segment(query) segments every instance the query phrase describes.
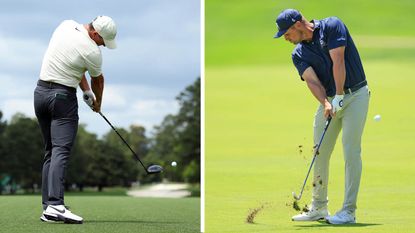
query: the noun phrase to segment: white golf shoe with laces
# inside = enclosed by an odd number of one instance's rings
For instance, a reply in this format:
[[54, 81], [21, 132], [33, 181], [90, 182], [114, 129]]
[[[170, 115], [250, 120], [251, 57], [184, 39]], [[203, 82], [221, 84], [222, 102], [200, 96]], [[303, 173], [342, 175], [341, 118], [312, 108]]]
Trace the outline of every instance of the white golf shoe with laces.
[[83, 218], [79, 216], [74, 214], [70, 211], [63, 205], [49, 205], [45, 211], [44, 210], [43, 215], [47, 220], [52, 221], [62, 221], [65, 223], [69, 223], [82, 224], [83, 220]]
[[326, 217], [326, 219], [327, 223], [334, 224], [347, 224], [356, 223], [355, 213], [345, 210], [342, 210], [338, 212], [335, 215]]
[[327, 207], [319, 208], [315, 208], [312, 206], [311, 206], [308, 212], [303, 212], [300, 214], [296, 215], [292, 217], [292, 221], [316, 221], [324, 219], [329, 216], [329, 211], [328, 213]]

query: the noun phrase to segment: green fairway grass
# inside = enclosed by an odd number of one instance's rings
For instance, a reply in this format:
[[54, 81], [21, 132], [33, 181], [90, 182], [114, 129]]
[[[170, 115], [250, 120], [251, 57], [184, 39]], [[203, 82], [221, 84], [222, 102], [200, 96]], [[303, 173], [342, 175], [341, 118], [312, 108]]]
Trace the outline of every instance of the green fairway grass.
[[[415, 232], [413, 207], [415, 202], [415, 155], [413, 147], [415, 140], [415, 112], [412, 101], [415, 97], [414, 87], [415, 43], [415, 28], [405, 20], [414, 17], [415, 1], [342, 1], [335, 5], [334, 1], [258, 1], [228, 1], [206, 0], [206, 65], [205, 84], [206, 102], [205, 149], [205, 171], [206, 183], [205, 218], [206, 232], [322, 232]], [[291, 60], [292, 45], [284, 41], [272, 39], [276, 29], [274, 21], [277, 13], [287, 7], [298, 7], [310, 19], [337, 15], [346, 23], [360, 52], [371, 92], [369, 111], [363, 139], [363, 171], [356, 214], [357, 224], [338, 226], [329, 225], [323, 222], [292, 222], [291, 217], [298, 213], [291, 206], [293, 199], [290, 192], [299, 192], [312, 158], [313, 117], [318, 104], [304, 83], [300, 80]], [[340, 136], [330, 162], [329, 197], [329, 211], [333, 214], [342, 207], [344, 188], [344, 163]], [[311, 197], [311, 182], [309, 182], [300, 204], [309, 204]], [[251, 224], [246, 223], [246, 219], [251, 210], [262, 207]], [[372, 119], [378, 113], [382, 118], [378, 123]], [[389, 20], [395, 22], [396, 27], [391, 27]]]
[[[249, 0], [226, 1], [220, 0], [205, 0], [205, 15], [206, 19], [205, 34], [206, 69], [213, 66], [246, 65], [273, 65], [282, 63], [291, 64], [290, 55], [293, 46], [282, 38], [278, 40], [272, 38], [277, 31], [275, 20], [279, 12], [286, 8], [297, 8], [308, 20], [325, 18], [331, 16], [337, 16], [345, 22], [352, 36], [368, 36], [404, 38], [415, 36], [414, 24], [415, 20], [415, 2], [411, 0], [350, 0], [346, 1], [330, 0], [316, 0], [312, 1], [306, 0], [286, 1], [264, 0], [256, 2]], [[407, 43], [399, 40], [392, 44], [411, 47], [412, 55], [415, 50], [413, 42]], [[379, 44], [379, 40], [374, 38], [369, 45]], [[390, 51], [390, 46], [384, 46], [382, 50]], [[382, 57], [388, 58], [387, 54], [377, 53]], [[360, 43], [355, 45], [360, 49]]]
[[84, 218], [84, 223], [79, 225], [56, 223], [44, 223], [39, 220], [42, 209], [40, 203], [41, 199], [40, 196], [28, 196], [20, 195], [18, 196], [0, 196], [0, 232], [14, 233], [29, 232], [55, 233], [64, 232], [83, 232], [88, 233], [117, 232], [127, 232], [154, 233], [163, 232], [167, 233], [180, 232], [187, 232], [191, 233], [200, 231], [200, 198], [195, 198], [170, 199], [154, 198], [137, 198], [122, 196], [67, 196], [65, 201], [76, 214], [78, 214]]

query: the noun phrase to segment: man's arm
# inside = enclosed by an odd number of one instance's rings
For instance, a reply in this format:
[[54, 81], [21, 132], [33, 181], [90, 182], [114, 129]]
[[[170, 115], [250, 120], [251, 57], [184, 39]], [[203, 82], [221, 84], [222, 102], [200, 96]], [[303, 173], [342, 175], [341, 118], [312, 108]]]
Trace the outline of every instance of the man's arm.
[[324, 117], [328, 117], [331, 113], [332, 107], [330, 103], [327, 98], [325, 89], [319, 80], [313, 68], [310, 65], [304, 72], [302, 76], [302, 78], [306, 81], [307, 85], [311, 92], [315, 97], [324, 107]]
[[344, 55], [345, 51], [345, 46], [342, 46], [329, 50], [330, 56], [332, 60], [333, 64], [333, 73], [336, 89], [336, 94], [332, 101], [332, 109], [333, 113], [335, 113], [343, 108], [344, 90], [344, 86], [346, 74], [345, 67]]
[[101, 104], [102, 104], [102, 100], [104, 85], [104, 77], [102, 74], [96, 77], [91, 77], [91, 86], [92, 90], [95, 95], [96, 98], [94, 102], [94, 111], [99, 112], [100, 112]]
[[86, 78], [85, 75], [83, 75], [80, 84], [79, 82], [80, 89], [84, 92], [85, 92], [91, 89], [90, 88], [90, 87]]
[[344, 85], [346, 76], [345, 63], [345, 46], [342, 46], [337, 48], [329, 50], [330, 56], [333, 63], [333, 74], [335, 82], [336, 88], [336, 95], [343, 95], [344, 93]]
[[[102, 74], [96, 77], [91, 77], [91, 85], [93, 93], [94, 94], [91, 93], [91, 89], [85, 76], [84, 74], [79, 85], [84, 94], [90, 92], [91, 94], [87, 94], [89, 98], [93, 100], [92, 106], [93, 104], [93, 109], [95, 112], [99, 112], [101, 107], [102, 99], [104, 84], [104, 78]], [[86, 104], [90, 105], [90, 102]], [[84, 99], [85, 101], [85, 96]]]

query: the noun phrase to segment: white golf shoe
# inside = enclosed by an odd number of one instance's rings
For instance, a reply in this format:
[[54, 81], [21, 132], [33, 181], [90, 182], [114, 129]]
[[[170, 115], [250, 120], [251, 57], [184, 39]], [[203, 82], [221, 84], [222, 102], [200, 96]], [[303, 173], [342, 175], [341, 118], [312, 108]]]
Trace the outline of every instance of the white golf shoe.
[[63, 205], [49, 205], [45, 211], [44, 210], [43, 215], [47, 220], [52, 221], [64, 221], [64, 223], [69, 223], [82, 224], [83, 220], [83, 218], [74, 214], [70, 211]]
[[43, 211], [42, 216], [41, 214], [40, 220], [44, 222], [57, 222], [57, 221], [50, 219], [46, 218], [46, 216], [44, 214], [45, 211]]
[[325, 219], [328, 215], [329, 217], [329, 211], [328, 213], [327, 207], [319, 208], [314, 208], [312, 205], [308, 212], [303, 212], [300, 214], [296, 215], [292, 217], [292, 221], [317, 221], [323, 219]]
[[326, 219], [327, 223], [334, 224], [345, 224], [356, 223], [356, 221], [355, 214], [352, 212], [344, 210], [338, 211], [335, 215], [326, 217]]

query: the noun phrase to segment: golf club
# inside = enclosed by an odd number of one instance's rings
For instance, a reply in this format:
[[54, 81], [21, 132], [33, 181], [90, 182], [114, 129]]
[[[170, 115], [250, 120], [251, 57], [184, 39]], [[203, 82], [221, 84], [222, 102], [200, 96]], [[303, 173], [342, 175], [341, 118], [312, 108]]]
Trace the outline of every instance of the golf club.
[[111, 127], [118, 135], [125, 144], [130, 150], [143, 167], [146, 170], [147, 174], [154, 174], [159, 173], [163, 171], [163, 168], [159, 165], [151, 165], [148, 167], [145, 166], [138, 156], [133, 150], [130, 146], [125, 140], [119, 133], [116, 129], [109, 121], [102, 112], [98, 112]]
[[324, 137], [328, 127], [332, 119], [333, 118], [329, 115], [326, 121], [324, 130], [319, 143], [318, 144], [316, 149], [314, 152], [314, 154], [313, 159], [309, 168], [305, 179], [299, 196], [296, 195], [295, 192], [292, 192], [294, 199], [299, 200], [301, 199], [306, 183], [310, 173], [312, 167], [315, 161], [316, 157], [319, 153], [319, 149]]

